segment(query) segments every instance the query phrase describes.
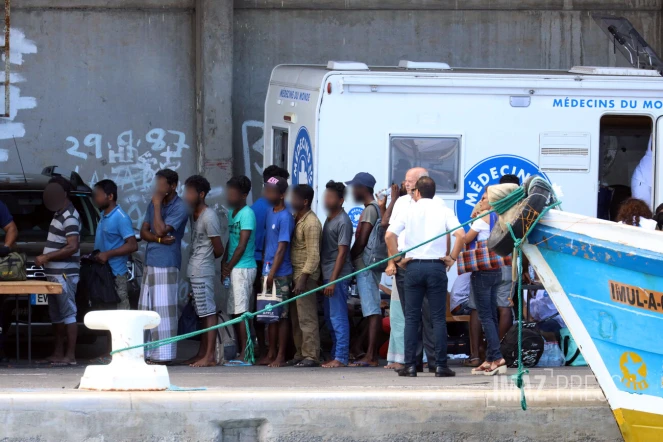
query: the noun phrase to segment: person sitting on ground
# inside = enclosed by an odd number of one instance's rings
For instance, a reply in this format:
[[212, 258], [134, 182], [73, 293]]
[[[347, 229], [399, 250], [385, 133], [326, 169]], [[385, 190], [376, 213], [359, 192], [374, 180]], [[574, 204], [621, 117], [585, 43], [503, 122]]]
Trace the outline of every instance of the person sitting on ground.
[[[265, 247], [262, 273], [266, 280], [267, 290], [275, 289], [276, 295], [284, 301], [290, 298], [293, 269], [291, 259], [291, 241], [294, 229], [294, 218], [285, 207], [285, 197], [288, 187], [287, 179], [279, 177], [272, 177], [265, 182], [264, 193], [266, 198], [272, 207], [267, 213], [266, 222]], [[289, 339], [289, 305], [285, 304], [282, 308], [280, 321], [269, 324], [269, 347], [267, 355], [259, 361], [257, 365], [267, 365], [271, 367], [283, 367], [286, 362], [286, 352]]]
[[[97, 182], [94, 186], [94, 191], [93, 195], [95, 204], [100, 211], [100, 218], [95, 235], [95, 249], [100, 251], [94, 257], [101, 264], [109, 263], [112, 271], [117, 295], [120, 300], [119, 304], [106, 304], [96, 307], [96, 309], [111, 310], [130, 310], [128, 291], [128, 271], [127, 262], [131, 254], [137, 251], [138, 246], [131, 219], [117, 203], [118, 192], [116, 183], [108, 179]], [[110, 353], [112, 349], [110, 332], [107, 332], [107, 352], [92, 362], [107, 364], [111, 362]]]
[[[191, 210], [191, 253], [188, 264], [187, 273], [190, 283], [193, 296], [193, 303], [197, 316], [202, 320], [202, 327], [206, 329], [215, 326], [218, 321], [215, 300], [215, 260], [223, 255], [224, 249], [221, 237], [221, 227], [219, 219], [215, 211], [206, 205], [205, 198], [211, 189], [210, 182], [200, 175], [193, 175], [185, 180], [185, 200]], [[186, 362], [192, 367], [206, 367], [216, 365], [215, 355], [216, 345], [216, 330], [210, 330], [202, 335], [198, 355]]]
[[[222, 271], [222, 278], [230, 278], [229, 295], [225, 312], [236, 318], [249, 311], [254, 283], [257, 273], [257, 266], [255, 258], [256, 217], [252, 209], [247, 206], [247, 198], [251, 190], [251, 182], [247, 176], [237, 176], [230, 179], [226, 186], [228, 204], [231, 208], [229, 223], [229, 237], [225, 262]], [[230, 361], [226, 364], [230, 366], [237, 365], [242, 366], [247, 365], [245, 354], [247, 339], [247, 332], [244, 320], [234, 326], [236, 335], [239, 339], [240, 353], [238, 360]]]
[[471, 279], [471, 273], [463, 273], [456, 278], [450, 292], [450, 307], [452, 315], [456, 316], [471, 315], [472, 309], [468, 307], [470, 293]]
[[[350, 244], [352, 240], [352, 221], [342, 206], [345, 199], [345, 184], [329, 181], [326, 186], [324, 203], [327, 216], [322, 232], [322, 246], [320, 252], [320, 262], [322, 266], [322, 277], [325, 284], [348, 275], [353, 272], [350, 262]], [[348, 366], [350, 339], [350, 321], [348, 317], [348, 291], [349, 281], [345, 279], [324, 289], [323, 307], [325, 314], [325, 319], [332, 340], [331, 359], [322, 364], [322, 368], [336, 368]]]
[[655, 230], [657, 223], [652, 219], [653, 215], [647, 203], [639, 199], [633, 198], [629, 198], [621, 204], [617, 217], [616, 222], [643, 228], [648, 229]]
[[[48, 295], [49, 314], [52, 322], [55, 336], [55, 344], [53, 354], [41, 363], [50, 363], [57, 366], [76, 365], [75, 352], [78, 331], [76, 322], [77, 308], [75, 297], [79, 279], [80, 261], [80, 252], [79, 241], [81, 225], [80, 217], [69, 197], [71, 190], [71, 183], [60, 175], [50, 179], [44, 191], [43, 198], [44, 204], [47, 209], [54, 212], [53, 218], [49, 227], [47, 241], [42, 254], [35, 258], [35, 265], [43, 267], [48, 281], [62, 284], [62, 293], [58, 295]], [[64, 347], [65, 335], [67, 343], [66, 352]]]

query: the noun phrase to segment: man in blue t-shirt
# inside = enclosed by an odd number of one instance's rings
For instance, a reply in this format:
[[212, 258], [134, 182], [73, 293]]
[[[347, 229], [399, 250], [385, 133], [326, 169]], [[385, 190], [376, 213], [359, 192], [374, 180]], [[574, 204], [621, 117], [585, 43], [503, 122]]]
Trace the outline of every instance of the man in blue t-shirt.
[[[3, 245], [0, 245], [0, 257], [4, 257], [9, 254], [17, 239], [18, 235], [18, 230], [11, 214], [6, 205], [0, 200], [0, 227], [5, 233]], [[0, 361], [6, 360], [3, 349], [6, 334], [4, 332], [0, 337]]]
[[[177, 334], [179, 316], [178, 302], [179, 273], [181, 265], [181, 243], [188, 218], [188, 214], [185, 203], [176, 193], [179, 177], [174, 170], [164, 169], [157, 172], [155, 177], [156, 185], [152, 199], [147, 208], [141, 231], [141, 238], [147, 242], [144, 268], [138, 309], [155, 311], [161, 316], [161, 322], [157, 327], [150, 330], [150, 341], [169, 338]], [[148, 351], [148, 358], [152, 363], [167, 364], [176, 358], [176, 343], [161, 346]]]
[[[95, 204], [100, 211], [100, 219], [96, 231], [94, 248], [100, 252], [94, 257], [102, 264], [109, 263], [114, 277], [115, 290], [120, 300], [119, 304], [105, 304], [93, 306], [96, 310], [130, 310], [128, 295], [128, 272], [127, 263], [129, 256], [138, 249], [137, 242], [131, 220], [117, 203], [118, 192], [116, 183], [109, 179], [105, 179], [95, 183], [93, 196]], [[110, 336], [108, 332], [107, 341], [107, 349], [106, 354], [92, 361], [105, 364], [110, 363], [110, 353], [112, 349]]]
[[[290, 244], [295, 225], [293, 216], [286, 208], [284, 199], [288, 188], [287, 179], [280, 177], [271, 177], [266, 182], [264, 188], [265, 196], [272, 207], [267, 213], [266, 220], [265, 247], [262, 274], [266, 281], [267, 290], [275, 289], [277, 296], [284, 300], [289, 299], [292, 281], [293, 269], [290, 254]], [[289, 333], [288, 304], [283, 306], [280, 322], [269, 324], [269, 337], [278, 337], [278, 339], [270, 339], [268, 354], [259, 361], [259, 365], [267, 365], [271, 367], [279, 367], [284, 366]]]
[[18, 233], [16, 225], [10, 212], [5, 204], [0, 200], [0, 228], [5, 232], [4, 242], [2, 246], [0, 246], [0, 257], [6, 257], [10, 252], [17, 239]]
[[[263, 260], [265, 240], [265, 224], [268, 211], [271, 210], [271, 206], [265, 197], [263, 196], [255, 201], [251, 207], [255, 215], [256, 222], [255, 231], [255, 249], [254, 253], [258, 271], [257, 275], [261, 275]], [[269, 178], [274, 177], [281, 177], [287, 180], [290, 176], [287, 170], [275, 165], [271, 165], [263, 170], [263, 183], [266, 183]], [[264, 333], [259, 329], [257, 336], [259, 350], [258, 355], [264, 355], [266, 350], [266, 338]], [[255, 297], [262, 289], [262, 278], [258, 276], [254, 282], [254, 305], [256, 301]], [[288, 208], [286, 203], [286, 210]]]
[[104, 309], [130, 310], [127, 287], [128, 273], [127, 262], [131, 254], [137, 251], [138, 247], [132, 223], [129, 217], [117, 203], [118, 192], [116, 183], [108, 179], [100, 181], [94, 185], [94, 202], [101, 212], [95, 236], [95, 250], [100, 250], [95, 259], [103, 264], [108, 262], [112, 270], [115, 281], [115, 287], [120, 300], [119, 304], [111, 306], [104, 306]]

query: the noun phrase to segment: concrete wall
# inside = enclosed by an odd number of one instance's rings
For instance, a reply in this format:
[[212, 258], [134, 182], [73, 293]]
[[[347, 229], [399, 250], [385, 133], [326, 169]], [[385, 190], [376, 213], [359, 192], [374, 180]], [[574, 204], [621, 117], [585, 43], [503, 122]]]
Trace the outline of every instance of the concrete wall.
[[[182, 179], [199, 171], [207, 171], [217, 189], [230, 173], [230, 64], [232, 55], [230, 25], [232, 2], [216, 0], [149, 0], [121, 1], [13, 0], [12, 5], [11, 28], [12, 77], [11, 98], [12, 118], [0, 122], [0, 172], [20, 172], [14, 137], [27, 172], [39, 172], [44, 166], [55, 164], [70, 170], [78, 170], [84, 179], [92, 183], [105, 177], [115, 180], [120, 188], [120, 201], [137, 226], [149, 201], [154, 172], [167, 167], [176, 170]], [[221, 170], [213, 174], [209, 169]]]
[[325, 64], [329, 59], [362, 61], [371, 65], [396, 65], [400, 59], [448, 62], [451, 66], [567, 69], [574, 65], [627, 65], [619, 52], [615, 56], [607, 38], [591, 18], [591, 14], [600, 13], [627, 16], [654, 48], [661, 52], [661, 15], [663, 0], [628, 1], [552, 0], [509, 1], [505, 0], [467, 0], [462, 2], [446, 0], [342, 0], [325, 0], [313, 2], [301, 0], [235, 0], [234, 27], [233, 146], [235, 157], [235, 173], [243, 173], [248, 164], [252, 169], [252, 180], [260, 182], [259, 170], [262, 166], [264, 101], [271, 70], [275, 65], [285, 63], [302, 63]]

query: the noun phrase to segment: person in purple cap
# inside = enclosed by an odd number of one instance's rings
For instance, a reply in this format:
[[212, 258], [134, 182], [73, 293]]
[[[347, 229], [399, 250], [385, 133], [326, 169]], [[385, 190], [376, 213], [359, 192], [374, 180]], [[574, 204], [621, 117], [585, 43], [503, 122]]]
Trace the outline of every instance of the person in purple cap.
[[[293, 269], [291, 259], [291, 241], [295, 225], [294, 216], [286, 209], [285, 198], [288, 187], [287, 179], [280, 177], [271, 177], [264, 184], [264, 194], [272, 209], [267, 211], [264, 256], [262, 274], [266, 279], [267, 291], [275, 287], [276, 293], [284, 301], [290, 298], [291, 292]], [[269, 324], [269, 347], [268, 354], [259, 361], [257, 365], [267, 365], [271, 367], [280, 367], [286, 364], [285, 358], [289, 335], [289, 314], [288, 303], [283, 308], [279, 322]]]
[[[354, 342], [353, 353], [359, 358], [349, 365], [351, 366], [362, 367], [375, 367], [379, 366], [378, 357], [378, 346], [377, 341], [381, 328], [381, 319], [380, 296], [378, 282], [381, 275], [375, 275], [373, 271], [365, 271], [357, 275], [357, 287], [359, 294], [363, 316], [368, 319], [367, 337], [362, 336]], [[365, 172], [360, 172], [350, 181], [345, 184], [352, 186], [353, 197], [356, 203], [363, 204], [364, 208], [360, 217], [356, 230], [355, 241], [351, 249], [351, 258], [355, 272], [366, 267], [363, 257], [364, 252], [373, 228], [380, 217], [379, 207], [374, 198], [374, 189], [376, 182], [375, 178], [370, 174]], [[366, 352], [362, 352], [362, 345], [367, 340]]]

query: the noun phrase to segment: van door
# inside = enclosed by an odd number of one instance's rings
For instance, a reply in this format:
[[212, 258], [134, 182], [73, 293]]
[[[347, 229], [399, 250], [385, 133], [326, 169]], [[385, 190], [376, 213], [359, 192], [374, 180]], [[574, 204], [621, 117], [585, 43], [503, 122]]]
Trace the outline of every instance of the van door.
[[288, 129], [273, 127], [273, 146], [272, 150], [273, 156], [273, 160], [272, 164], [276, 165], [287, 170], [288, 168]]
[[653, 191], [653, 209], [655, 210], [657, 206], [663, 203], [663, 154], [661, 154], [661, 150], [663, 147], [663, 117], [658, 117], [656, 124], [656, 135], [654, 145], [652, 146], [653, 152], [652, 151], [654, 168]]

